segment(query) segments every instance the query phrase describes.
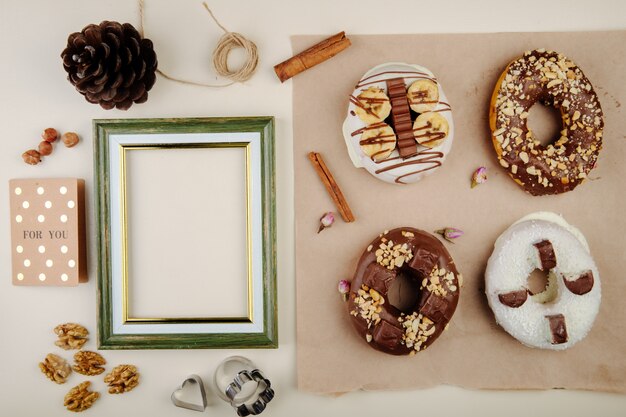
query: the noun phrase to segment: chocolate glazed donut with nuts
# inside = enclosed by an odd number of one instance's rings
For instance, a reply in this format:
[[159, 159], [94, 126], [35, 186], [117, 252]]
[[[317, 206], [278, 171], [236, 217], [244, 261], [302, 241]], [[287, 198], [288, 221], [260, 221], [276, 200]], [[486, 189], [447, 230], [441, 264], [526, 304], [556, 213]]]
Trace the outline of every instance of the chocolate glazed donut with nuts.
[[[590, 82], [577, 65], [560, 53], [539, 49], [526, 52], [507, 66], [497, 82], [491, 100], [489, 117], [493, 143], [500, 164], [525, 191], [535, 196], [562, 193], [572, 190], [586, 179], [589, 173], [595, 166], [601, 146], [604, 123], [602, 110], [597, 96]], [[559, 109], [562, 117], [562, 129], [558, 138], [546, 147], [537, 141], [527, 123], [530, 108], [537, 102]]]
[[[433, 236], [423, 231], [407, 227], [403, 227], [384, 232], [369, 244], [359, 260], [349, 293], [348, 308], [352, 323], [360, 336], [373, 348], [388, 354], [399, 355], [413, 355], [431, 345], [446, 328], [456, 309], [462, 277], [458, 272], [451, 256], [441, 242]], [[412, 312], [408, 313], [403, 312], [389, 303], [387, 298], [390, 287], [400, 273], [420, 284], [420, 291], [416, 305]]]

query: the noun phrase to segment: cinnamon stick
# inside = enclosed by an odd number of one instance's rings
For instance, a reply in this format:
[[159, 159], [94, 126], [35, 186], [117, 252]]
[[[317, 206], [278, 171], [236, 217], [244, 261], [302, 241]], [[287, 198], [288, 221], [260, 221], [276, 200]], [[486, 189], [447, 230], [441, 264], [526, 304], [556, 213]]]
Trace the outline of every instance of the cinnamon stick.
[[284, 82], [290, 78], [300, 73], [331, 58], [351, 45], [350, 40], [345, 36], [345, 32], [341, 32], [328, 38], [287, 60], [275, 66], [274, 69], [281, 82]]
[[340, 188], [325, 163], [321, 155], [316, 152], [310, 152], [308, 156], [318, 175], [325, 186], [329, 194], [333, 200], [341, 216], [345, 222], [352, 222], [356, 220]]

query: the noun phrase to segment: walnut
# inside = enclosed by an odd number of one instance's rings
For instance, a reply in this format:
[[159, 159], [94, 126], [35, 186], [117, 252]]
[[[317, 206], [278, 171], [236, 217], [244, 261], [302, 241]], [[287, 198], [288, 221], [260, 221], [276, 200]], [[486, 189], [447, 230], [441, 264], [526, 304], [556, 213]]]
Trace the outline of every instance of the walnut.
[[39, 367], [41, 370], [49, 379], [58, 384], [62, 384], [66, 382], [67, 379], [71, 372], [71, 369], [66, 360], [54, 354], [50, 353], [45, 358], [43, 362], [39, 363]]
[[65, 395], [64, 404], [69, 411], [77, 412], [81, 412], [91, 407], [95, 401], [99, 398], [100, 394], [97, 392], [89, 391], [88, 389], [91, 383], [90, 381], [86, 381], [74, 387]]
[[105, 369], [100, 366], [106, 364], [106, 360], [98, 353], [89, 351], [78, 351], [74, 356], [75, 365], [72, 368], [74, 371], [83, 375], [89, 376], [98, 375], [105, 371], [103, 370]]
[[79, 349], [88, 341], [87, 336], [89, 333], [86, 328], [78, 324], [72, 323], [67, 323], [56, 326], [53, 331], [58, 335], [58, 339], [54, 344], [66, 350]]
[[105, 376], [104, 380], [109, 386], [108, 392], [112, 394], [117, 394], [130, 391], [138, 385], [139, 378], [139, 374], [136, 367], [132, 365], [119, 365], [113, 369], [110, 373]]

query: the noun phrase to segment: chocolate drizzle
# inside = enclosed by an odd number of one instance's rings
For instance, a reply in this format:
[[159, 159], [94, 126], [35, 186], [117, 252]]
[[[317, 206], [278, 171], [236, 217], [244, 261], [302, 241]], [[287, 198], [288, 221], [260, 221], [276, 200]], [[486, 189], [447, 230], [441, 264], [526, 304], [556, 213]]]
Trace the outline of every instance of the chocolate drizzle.
[[418, 139], [424, 137], [431, 138], [425, 141], [418, 142], [422, 145], [437, 141], [443, 139], [447, 136], [446, 132], [431, 131], [427, 131], [418, 135], [414, 133], [433, 127], [432, 124], [429, 120], [424, 126], [413, 129], [415, 139]]
[[350, 134], [353, 137], [359, 135], [368, 130], [372, 130], [380, 128], [385, 126], [386, 124], [381, 122], [379, 123], [375, 123], [356, 130]]
[[439, 104], [443, 105], [444, 107], [441, 108], [436, 110], [431, 110], [434, 112], [442, 112], [451, 111], [451, 107], [450, 104], [442, 101], [439, 101]]
[[408, 79], [428, 79], [435, 82], [437, 80], [426, 73], [419, 71], [385, 71], [383, 72], [377, 73], [364, 78], [355, 86], [355, 90], [356, 89], [369, 85], [378, 83], [385, 80], [379, 80], [369, 81], [377, 77], [389, 74], [395, 74], [402, 75], [403, 78]]
[[364, 106], [360, 100], [352, 95], [350, 95], [350, 102], [356, 106], [362, 109], [367, 113], [373, 116], [374, 117], [378, 118], [379, 116], [373, 112], [370, 108]]
[[[384, 167], [375, 171], [376, 174], [386, 172], [398, 168], [411, 165], [429, 164], [430, 166], [404, 174], [396, 178], [395, 183], [404, 184], [402, 181], [403, 178], [430, 170], [438, 167], [443, 164], [440, 160], [443, 156], [443, 152], [433, 151], [420, 151], [415, 155], [415, 157], [423, 155], [426, 157], [420, 159], [404, 161], [402, 162]], [[378, 163], [402, 158], [396, 157], [397, 158], [392, 158], [381, 161]]]
[[[361, 139], [359, 143], [363, 146], [368, 145], [387, 143], [391, 143], [395, 142], [395, 139], [391, 140], [384, 138], [394, 137], [394, 135], [380, 135], [365, 139]], [[387, 150], [384, 151], [387, 152]]]

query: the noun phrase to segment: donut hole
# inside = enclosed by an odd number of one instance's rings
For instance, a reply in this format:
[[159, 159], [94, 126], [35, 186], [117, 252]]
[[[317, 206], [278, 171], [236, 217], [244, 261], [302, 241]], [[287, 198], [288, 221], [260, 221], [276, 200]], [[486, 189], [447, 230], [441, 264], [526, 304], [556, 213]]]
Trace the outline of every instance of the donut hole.
[[387, 298], [390, 305], [407, 314], [411, 314], [415, 311], [419, 301], [420, 287], [418, 278], [416, 274], [403, 269], [398, 272], [388, 291]]
[[548, 272], [538, 269], [534, 269], [530, 274], [528, 278], [527, 287], [528, 290], [533, 299], [538, 302], [544, 304], [553, 302], [556, 298], [558, 294], [555, 274], [550, 271]]
[[557, 108], [537, 102], [530, 108], [528, 118], [528, 128], [532, 131], [534, 139], [545, 147], [554, 142], [560, 137], [560, 132], [562, 129], [562, 117], [560, 112]]

